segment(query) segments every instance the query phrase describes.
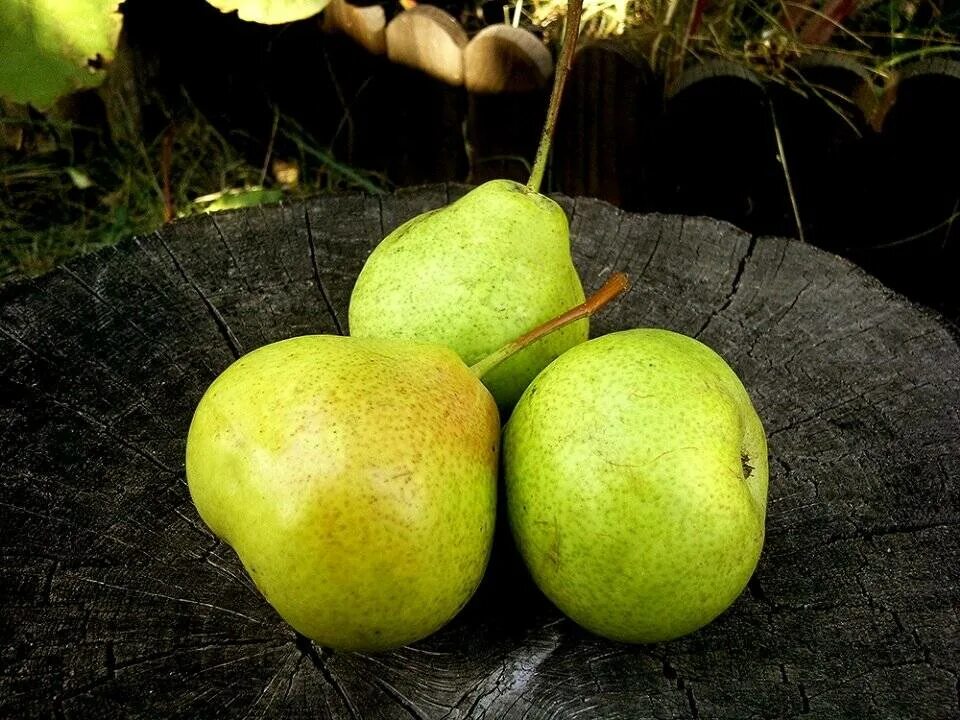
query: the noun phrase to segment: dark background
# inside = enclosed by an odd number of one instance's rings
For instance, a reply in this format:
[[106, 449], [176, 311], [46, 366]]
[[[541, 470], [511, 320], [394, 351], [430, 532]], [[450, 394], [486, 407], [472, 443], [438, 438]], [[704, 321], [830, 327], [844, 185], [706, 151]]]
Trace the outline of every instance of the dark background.
[[[717, 60], [694, 64], [667, 89], [628, 41], [587, 42], [577, 58], [566, 95], [545, 191], [599, 197], [629, 210], [705, 215], [727, 220], [754, 234], [798, 237], [854, 260], [893, 288], [939, 310], [956, 323], [960, 317], [960, 295], [954, 277], [957, 268], [960, 197], [960, 56], [947, 54], [918, 59], [899, 68], [895, 92], [885, 92], [868, 69], [836, 53], [806, 58], [791, 71], [796, 81], [787, 85], [768, 77], [762, 64], [752, 68]], [[277, 27], [244, 22], [199, 0], [127, 0], [122, 44], [107, 85], [124, 93], [136, 131], [144, 138], [172, 137], [193, 114], [199, 112], [251, 163], [297, 156], [297, 144], [276, 131], [278, 117], [300, 129], [339, 162], [367, 173], [384, 189], [450, 180], [477, 183], [500, 175], [525, 180], [544, 116], [547, 90], [520, 95], [476, 96], [370, 54], [348, 39], [323, 33], [316, 18]], [[464, 3], [436, 3], [463, 19], [469, 32], [485, 22]], [[85, 109], [87, 124], [106, 123], [110, 109], [91, 101]], [[490, 3], [479, 8], [489, 22], [500, 6]], [[385, 3], [388, 19], [400, 6]], [[785, 156], [790, 185], [778, 157]], [[824, 93], [844, 101], [823, 102]]]

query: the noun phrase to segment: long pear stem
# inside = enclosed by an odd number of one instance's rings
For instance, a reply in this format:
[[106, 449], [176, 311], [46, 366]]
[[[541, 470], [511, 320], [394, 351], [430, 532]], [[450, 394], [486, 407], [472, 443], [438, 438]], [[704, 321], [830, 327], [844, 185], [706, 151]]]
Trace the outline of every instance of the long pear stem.
[[626, 290], [629, 285], [627, 276], [621, 272], [614, 272], [601, 288], [588, 298], [585, 302], [546, 322], [500, 348], [470, 367], [471, 372], [480, 379], [491, 370], [512, 355], [554, 331], [580, 319], [590, 316]]
[[539, 192], [544, 175], [565, 82], [572, 64], [579, 34], [583, 0], [568, 0], [565, 31], [555, 70], [554, 81], [545, 123], [540, 140], [531, 174], [526, 187], [533, 192]]

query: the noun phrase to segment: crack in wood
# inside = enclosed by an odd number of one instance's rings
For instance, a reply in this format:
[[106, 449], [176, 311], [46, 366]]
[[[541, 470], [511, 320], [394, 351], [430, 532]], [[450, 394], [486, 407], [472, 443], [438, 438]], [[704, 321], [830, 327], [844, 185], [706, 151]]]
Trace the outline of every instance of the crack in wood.
[[[227, 580], [231, 581], [249, 590], [251, 594], [256, 597], [260, 597], [260, 593], [246, 574], [237, 574], [232, 572], [226, 568], [213, 562], [210, 558], [212, 551], [204, 554], [203, 560], [206, 564], [214, 569], [215, 573]], [[223, 559], [218, 556], [214, 555], [219, 559]]]
[[40, 353], [29, 346], [23, 340], [1, 325], [0, 326], [0, 334], [28, 352], [31, 356], [50, 362], [52, 362]]
[[92, 578], [84, 577], [77, 577], [79, 581], [90, 583], [132, 594], [168, 600], [178, 603], [197, 606], [238, 617], [258, 625], [268, 626], [264, 621], [234, 610], [211, 603], [154, 592], [124, 586], [116, 585]]
[[747, 586], [750, 596], [755, 600], [761, 603], [769, 605], [775, 610], [777, 609], [777, 604], [768, 597], [760, 582], [759, 579], [755, 573], [748, 582]]
[[[266, 695], [287, 667], [291, 659], [295, 661], [294, 669], [287, 681], [287, 691], [289, 691], [289, 687], [300, 663], [303, 659], [302, 654], [293, 649], [284, 659], [270, 679], [253, 700], [246, 712], [243, 716], [242, 720], [247, 720], [260, 702]], [[267, 712], [273, 704], [277, 697], [278, 692], [274, 692], [264, 708], [259, 714], [261, 718], [266, 716]]]
[[210, 220], [218, 235], [221, 243], [227, 252], [231, 262], [235, 268], [240, 269], [239, 263], [220, 226], [214, 213], [207, 213], [206, 215]]
[[688, 684], [686, 687], [685, 693], [687, 700], [689, 709], [690, 709], [693, 720], [700, 720], [700, 714], [698, 704], [693, 689], [692, 685]]
[[815, 287], [813, 281], [807, 281], [791, 301], [776, 318], [772, 321], [772, 325], [776, 325], [783, 321], [789, 314], [797, 304], [802, 296], [811, 288]]
[[671, 664], [668, 657], [664, 657], [662, 661], [662, 666], [661, 671], [664, 678], [671, 684], [676, 684], [678, 677], [678, 673], [674, 667]]
[[52, 597], [54, 580], [57, 573], [61, 569], [62, 561], [59, 559], [55, 559], [52, 563], [44, 579], [43, 596], [49, 604]]
[[295, 680], [300, 671], [302, 665], [306, 658], [302, 653], [298, 653], [296, 664], [287, 681], [283, 696], [283, 702], [286, 703]]
[[345, 705], [350, 715], [353, 720], [361, 720], [361, 716], [348, 693], [326, 662], [324, 657], [310, 639], [296, 631], [294, 643], [298, 649], [312, 664], [320, 673], [329, 686], [333, 688], [337, 695]]
[[[895, 377], [886, 379], [880, 382], [861, 389], [853, 395], [848, 395], [824, 407], [816, 408], [811, 412], [804, 416], [791, 421], [786, 425], [770, 429], [767, 433], [768, 440], [783, 433], [797, 428], [808, 423], [815, 421], [825, 420], [824, 415], [848, 405], [866, 399], [867, 395], [896, 384], [900, 378]], [[902, 394], [911, 393], [930, 386], [934, 383], [924, 381], [912, 386], [900, 389], [894, 394]]]
[[[483, 716], [497, 703], [508, 701], [513, 704], [525, 693], [530, 680], [535, 676], [541, 666], [551, 657], [561, 644], [561, 633], [553, 628], [558, 625], [558, 621], [553, 620], [527, 634], [527, 643], [503, 656], [497, 667], [472, 685], [453, 705], [444, 718], [475, 717], [478, 709]], [[458, 710], [470, 696], [476, 694], [465, 714]], [[541, 638], [530, 637], [549, 629], [549, 636]], [[495, 694], [494, 702], [485, 705], [483, 701]], [[497, 717], [506, 714], [506, 709], [498, 713]]]
[[187, 271], [173, 251], [160, 231], [156, 231], [155, 235], [170, 257], [181, 276], [187, 282], [200, 298], [205, 307], [207, 312], [214, 322], [234, 358], [238, 359], [244, 354], [243, 347], [219, 310]]
[[[378, 203], [379, 239], [382, 241], [386, 236], [383, 207], [383, 202], [384, 196], [380, 195], [374, 197]], [[375, 248], [377, 243], [373, 243]]]
[[693, 720], [700, 720], [701, 717], [698, 702], [694, 693], [693, 684], [680, 675], [679, 671], [672, 665], [668, 656], [664, 656], [661, 660], [661, 671], [662, 675], [669, 685], [678, 691], [683, 693], [690, 715]]
[[[80, 367], [96, 371], [99, 375], [113, 379], [127, 396], [136, 400], [136, 404], [126, 408], [139, 407], [147, 411], [153, 421], [171, 437], [179, 434], [168, 427], [160, 413], [153, 412], [150, 408], [151, 403], [144, 394], [124, 377], [117, 374], [111, 366], [97, 358], [88, 358]], [[3, 379], [24, 392], [45, 399], [86, 419], [92, 419], [102, 427], [110, 427], [92, 418], [82, 410], [60, 400], [55, 396], [40, 389], [28, 373], [25, 382], [8, 376]], [[61, 364], [72, 362], [74, 358], [65, 357], [51, 358], [30, 348], [21, 340], [0, 326], [0, 334], [5, 335], [26, 349], [35, 357], [50, 366], [50, 370], [57, 373], [72, 385], [77, 382], [77, 378], [66, 374]], [[120, 415], [117, 419], [122, 421], [124, 417]]]
[[829, 343], [846, 343], [853, 338], [866, 333], [883, 326], [885, 320], [879, 320], [863, 326], [858, 325], [857, 329], [838, 335], [828, 336], [809, 346], [800, 348], [794, 353], [783, 361], [784, 368], [789, 368], [798, 358], [801, 352], [803, 352], [808, 355], [814, 351]]
[[[628, 252], [628, 247], [631, 252], [635, 250], [637, 241], [640, 239], [640, 234], [636, 233], [633, 244], [628, 244], [622, 241], [615, 243], [618, 250], [613, 261], [600, 268], [596, 274], [598, 278], [606, 275], [612, 271], [625, 271], [622, 261], [623, 256]], [[612, 236], [620, 241], [624, 219], [627, 216], [627, 212], [619, 211], [617, 221], [617, 228]], [[634, 278], [630, 278], [631, 281], [626, 294], [633, 290], [637, 283]]]
[[107, 539], [131, 551], [143, 554], [147, 557], [151, 557], [145, 551], [136, 546], [99, 529], [92, 529], [66, 517], [60, 517], [52, 515], [46, 515], [33, 509], [0, 500], [0, 507], [6, 507], [23, 514], [45, 520], [53, 526], [60, 524], [65, 525], [85, 536], [91, 536], [95, 542], [100, 539]]
[[113, 314], [134, 330], [139, 336], [163, 349], [175, 368], [184, 374], [186, 370], [176, 358], [173, 352], [162, 340], [151, 336], [142, 329], [137, 323], [115, 307], [111, 301], [103, 296], [73, 270], [67, 264], [59, 268], [82, 289], [93, 297]]
[[114, 658], [114, 672], [128, 670], [189, 654], [201, 653], [219, 650], [226, 648], [242, 648], [252, 646], [272, 644], [278, 650], [283, 648], [287, 644], [274, 637], [255, 639], [230, 639], [223, 642], [215, 643], [208, 642], [196, 647], [180, 647], [173, 650], [138, 656], [122, 662], [117, 662]]
[[332, 318], [338, 334], [342, 336], [346, 334], [326, 288], [322, 280], [321, 273], [318, 261], [316, 245], [313, 234], [309, 214], [309, 208], [304, 208], [304, 215], [310, 256], [314, 280], [330, 316]]
[[50, 397], [45, 398], [52, 404], [66, 410], [96, 429], [103, 435], [118, 443], [123, 447], [147, 461], [163, 472], [180, 476], [184, 468], [174, 468], [167, 465], [158, 458], [154, 457], [150, 452], [136, 445], [124, 437], [115, 429], [91, 416], [82, 410], [72, 407], [57, 399]]
[[[646, 272], [656, 255], [661, 243], [663, 232], [663, 224], [662, 222], [658, 225], [657, 234], [654, 240], [654, 244], [643, 266], [637, 276], [637, 281], [645, 277]], [[682, 222], [680, 234], [682, 237]]]
[[805, 687], [803, 683], [798, 683], [797, 687], [801, 700], [801, 707], [800, 714], [808, 714], [810, 711], [810, 702], [808, 697], [806, 691]]
[[376, 685], [385, 691], [409, 716], [415, 720], [428, 720], [428, 718], [412, 700], [408, 698], [390, 683], [381, 677], [377, 677], [374, 681]]
[[79, 408], [74, 407], [40, 390], [36, 387], [14, 380], [6, 379], [10, 386], [17, 388], [22, 392], [47, 401], [52, 405], [68, 412], [96, 430], [100, 435], [118, 443], [122, 447], [148, 462], [159, 470], [167, 474], [178, 475], [182, 473], [183, 467], [175, 468], [168, 465], [145, 449], [140, 447], [122, 435], [113, 427], [101, 421]]
[[693, 335], [694, 338], [700, 338], [706, 331], [714, 319], [729, 308], [740, 289], [741, 284], [745, 269], [753, 254], [757, 243], [757, 235], [751, 236], [744, 254], [741, 258], [739, 262], [727, 296], [721, 305], [710, 313], [710, 314], [698, 330]]

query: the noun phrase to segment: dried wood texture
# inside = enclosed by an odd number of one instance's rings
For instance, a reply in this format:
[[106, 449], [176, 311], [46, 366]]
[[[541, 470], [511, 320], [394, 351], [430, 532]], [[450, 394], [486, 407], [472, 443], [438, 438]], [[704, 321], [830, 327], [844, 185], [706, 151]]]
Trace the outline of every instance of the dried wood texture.
[[632, 326], [664, 326], [698, 336], [728, 358], [750, 389], [769, 433], [772, 469], [767, 542], [756, 576], [731, 609], [708, 628], [677, 641], [638, 648], [614, 644], [579, 631], [532, 588], [502, 532], [491, 569], [476, 598], [450, 626], [417, 645], [381, 655], [331, 654], [295, 636], [253, 589], [232, 552], [205, 530], [190, 502], [183, 474], [184, 437], [195, 405], [209, 382], [237, 356], [264, 343], [303, 333], [342, 331], [352, 282], [375, 241], [402, 221], [448, 200], [463, 188], [431, 187], [379, 198], [343, 194], [299, 204], [198, 217], [79, 260], [39, 280], [0, 290], [0, 508], [0, 716], [80, 718], [631, 718], [958, 718], [957, 570], [960, 565], [960, 348], [945, 323], [887, 290], [845, 261], [794, 241], [748, 235], [709, 219], [627, 214], [598, 201], [560, 199], [571, 218], [575, 259], [590, 290], [613, 268], [627, 270], [635, 280], [629, 294], [595, 321], [596, 334]]
[[783, 167], [777, 159], [779, 155], [766, 88], [762, 78], [742, 65], [731, 61], [717, 60], [693, 66], [682, 74], [667, 100], [661, 135], [655, 148], [654, 168], [651, 172], [661, 196], [654, 200], [653, 206], [686, 215], [703, 213], [714, 217], [721, 216], [739, 225], [757, 228], [781, 228], [793, 235], [795, 229]]
[[[834, 249], [849, 246], [851, 238], [863, 226], [854, 219], [862, 214], [851, 211], [855, 196], [869, 188], [876, 171], [863, 155], [862, 148], [871, 132], [866, 117], [855, 99], [866, 96], [875, 97], [867, 68], [846, 56], [824, 53], [810, 55], [797, 62], [792, 85], [767, 84], [766, 90], [781, 136], [783, 149], [805, 238], [815, 239], [820, 247]], [[798, 235], [795, 218], [788, 225], [790, 233]]]
[[527, 184], [542, 131], [549, 98], [549, 89], [545, 89], [523, 93], [468, 94], [465, 126], [470, 170], [467, 178], [470, 183], [477, 184], [490, 180], [504, 178]]
[[948, 315], [960, 322], [960, 289], [957, 284], [956, 269], [960, 263], [960, 174], [952, 170], [960, 161], [960, 61], [932, 56], [906, 67], [896, 87], [895, 100], [887, 112], [876, 152], [874, 187], [870, 198], [857, 198], [858, 203], [849, 207], [852, 217], [869, 212], [869, 223], [864, 230], [872, 236], [869, 242], [858, 240], [850, 256], [880, 277], [897, 283], [902, 290], [916, 299], [943, 304]]
[[658, 124], [662, 109], [662, 88], [656, 83], [641, 50], [620, 38], [593, 42], [577, 50], [572, 66], [565, 98], [558, 118], [551, 173], [557, 187], [567, 194], [597, 197], [629, 210], [648, 209], [651, 204], [651, 168], [659, 129]]

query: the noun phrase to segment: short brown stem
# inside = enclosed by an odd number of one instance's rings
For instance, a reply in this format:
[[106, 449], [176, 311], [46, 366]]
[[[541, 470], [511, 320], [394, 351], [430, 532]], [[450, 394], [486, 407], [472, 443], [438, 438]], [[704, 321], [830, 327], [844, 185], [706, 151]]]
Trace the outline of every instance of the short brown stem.
[[623, 272], [614, 272], [600, 288], [583, 303], [548, 321], [498, 349], [472, 366], [471, 371], [476, 377], [481, 378], [488, 372], [515, 353], [532, 344], [544, 336], [573, 322], [590, 316], [626, 290], [630, 284], [627, 277]]

